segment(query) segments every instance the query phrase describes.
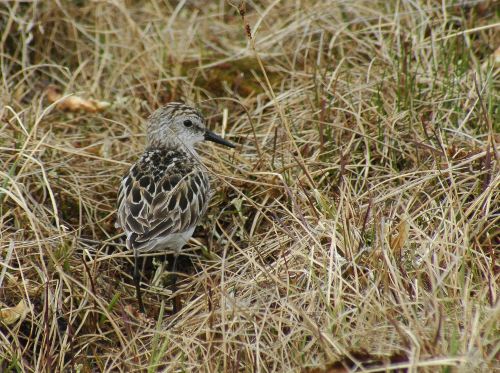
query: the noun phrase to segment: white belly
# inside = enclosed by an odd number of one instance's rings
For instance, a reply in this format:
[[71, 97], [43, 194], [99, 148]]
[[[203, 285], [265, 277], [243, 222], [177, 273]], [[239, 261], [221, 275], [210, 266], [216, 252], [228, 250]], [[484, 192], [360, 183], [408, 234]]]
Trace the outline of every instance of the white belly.
[[147, 247], [140, 251], [142, 252], [157, 251], [172, 250], [178, 253], [186, 244], [192, 236], [195, 229], [194, 227], [184, 232], [171, 234], [165, 237], [160, 238], [150, 243], [152, 244]]

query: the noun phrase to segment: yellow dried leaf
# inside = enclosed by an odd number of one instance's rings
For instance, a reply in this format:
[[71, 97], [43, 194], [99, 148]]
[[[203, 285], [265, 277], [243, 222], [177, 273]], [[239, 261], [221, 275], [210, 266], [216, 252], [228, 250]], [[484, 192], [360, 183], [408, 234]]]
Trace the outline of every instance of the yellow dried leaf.
[[397, 235], [391, 239], [390, 245], [392, 250], [395, 251], [401, 251], [401, 250], [405, 243], [408, 237], [409, 231], [410, 226], [406, 220], [401, 220], [397, 227]]
[[62, 96], [57, 90], [54, 86], [50, 85], [46, 88], [45, 93], [45, 94], [47, 98], [50, 103], [53, 103], [62, 97]]
[[494, 58], [494, 63], [498, 65], [500, 65], [500, 47], [498, 47], [493, 54]]
[[22, 300], [14, 307], [7, 307], [0, 310], [0, 321], [6, 325], [10, 325], [14, 323], [20, 319], [20, 318], [24, 318], [28, 311], [28, 308], [24, 300]]
[[13, 276], [8, 279], [7, 283], [9, 286], [16, 287], [21, 291], [25, 290], [29, 296], [38, 296], [42, 290], [41, 285], [38, 284], [33, 281], [28, 279], [24, 279], [22, 283], [20, 279], [18, 276]]
[[62, 96], [54, 86], [48, 86], [45, 92], [48, 101], [51, 103], [57, 102], [56, 107], [60, 110], [66, 110], [74, 112], [83, 110], [87, 112], [94, 113], [105, 109], [110, 106], [110, 103], [105, 101], [100, 101], [93, 99], [85, 99], [79, 96], [70, 96], [62, 99]]
[[111, 103], [104, 101], [100, 101], [92, 99], [88, 100], [93, 104], [97, 111], [101, 111], [106, 109], [107, 108], [111, 105]]

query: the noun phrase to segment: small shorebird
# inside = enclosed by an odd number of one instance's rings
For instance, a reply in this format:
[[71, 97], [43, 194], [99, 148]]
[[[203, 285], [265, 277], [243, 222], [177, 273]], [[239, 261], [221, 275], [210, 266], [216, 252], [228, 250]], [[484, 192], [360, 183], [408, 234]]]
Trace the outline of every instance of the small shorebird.
[[[134, 253], [134, 281], [139, 308], [144, 312], [140, 286], [140, 277], [137, 258], [142, 254], [153, 251], [172, 250], [174, 255], [172, 266], [172, 280], [174, 294], [176, 289], [176, 268], [178, 255], [193, 233], [196, 226], [206, 211], [211, 196], [209, 178], [194, 147], [196, 143], [207, 140], [233, 148], [236, 146], [205, 128], [205, 119], [198, 110], [182, 103], [172, 102], [154, 112], [147, 121], [147, 147], [140, 158], [122, 179], [118, 195], [118, 210], [117, 227], [121, 227], [126, 232], [126, 247]], [[174, 296], [173, 311], [178, 312], [177, 300]]]

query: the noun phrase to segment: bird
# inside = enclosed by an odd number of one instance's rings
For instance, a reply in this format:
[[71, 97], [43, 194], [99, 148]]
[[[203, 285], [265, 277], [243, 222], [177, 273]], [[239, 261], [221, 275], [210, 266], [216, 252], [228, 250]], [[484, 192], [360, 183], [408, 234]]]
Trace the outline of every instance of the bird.
[[[199, 110], [189, 105], [179, 102], [171, 102], [151, 113], [147, 121], [147, 144], [143, 153], [122, 178], [118, 191], [117, 226], [125, 232], [127, 249], [133, 252], [134, 260], [134, 268], [133, 279], [140, 312], [145, 313], [141, 292], [138, 261], [140, 256], [150, 252], [173, 251], [173, 262], [171, 267], [173, 292], [175, 293], [177, 277], [176, 273], [177, 259], [183, 248], [191, 237], [196, 227], [206, 212], [211, 196], [210, 182], [206, 168], [202, 163], [194, 145], [204, 141], [211, 141], [232, 148], [237, 146], [206, 128], [206, 119]], [[172, 312], [177, 313], [179, 307], [174, 295]]]

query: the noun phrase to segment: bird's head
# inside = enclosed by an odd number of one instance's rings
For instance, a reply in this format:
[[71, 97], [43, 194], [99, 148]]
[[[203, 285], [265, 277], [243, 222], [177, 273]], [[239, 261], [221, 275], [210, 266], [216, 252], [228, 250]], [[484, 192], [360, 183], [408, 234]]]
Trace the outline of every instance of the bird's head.
[[204, 140], [212, 141], [219, 144], [234, 148], [235, 145], [219, 136], [206, 128], [204, 116], [196, 109], [183, 103], [173, 102], [158, 109], [149, 116], [147, 125], [148, 145], [153, 146], [164, 146], [172, 144], [180, 144], [186, 147], [190, 150], [193, 150], [195, 144]]

